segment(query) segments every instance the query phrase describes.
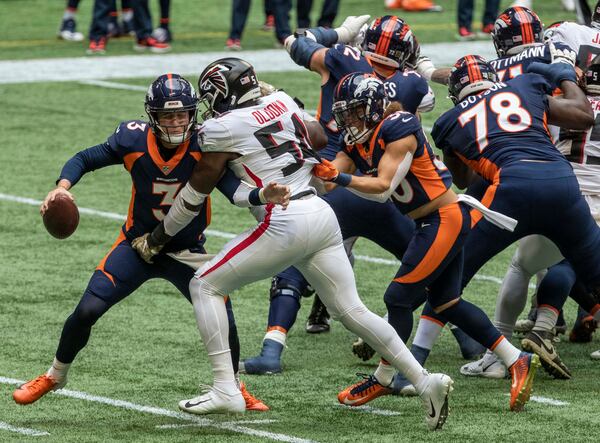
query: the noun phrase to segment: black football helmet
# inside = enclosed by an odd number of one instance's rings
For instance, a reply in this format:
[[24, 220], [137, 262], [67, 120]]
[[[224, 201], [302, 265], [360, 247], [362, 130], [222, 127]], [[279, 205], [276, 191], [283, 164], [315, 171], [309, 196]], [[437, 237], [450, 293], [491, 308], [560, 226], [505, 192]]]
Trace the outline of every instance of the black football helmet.
[[518, 47], [525, 45], [543, 42], [543, 25], [536, 13], [529, 9], [524, 7], [515, 6], [507, 9], [496, 19], [492, 33], [493, 42], [499, 57], [509, 55], [513, 55], [519, 52]]
[[597, 55], [591, 62], [585, 71], [583, 86], [583, 88], [588, 95], [600, 96], [600, 55]]
[[[145, 99], [145, 109], [148, 116], [151, 128], [154, 134], [161, 140], [167, 143], [174, 144], [181, 144], [191, 137], [191, 133], [197, 122], [196, 116], [197, 112], [198, 100], [195, 90], [189, 81], [177, 74], [168, 73], [160, 76], [149, 86]], [[188, 124], [182, 125], [170, 125], [160, 124], [160, 117], [166, 114], [173, 114], [178, 112], [187, 112], [189, 116]]]
[[253, 66], [247, 62], [237, 58], [229, 57], [217, 60], [206, 67], [199, 77], [198, 84], [200, 96], [201, 118], [205, 120], [216, 116], [239, 107], [243, 104], [261, 97], [260, 86]]
[[453, 68], [449, 77], [449, 97], [455, 105], [461, 101], [467, 96], [487, 89], [498, 81], [497, 74], [492, 65], [479, 55], [468, 55], [457, 60]]
[[409, 26], [404, 20], [396, 16], [392, 16], [388, 15], [375, 19], [367, 29], [362, 44], [362, 50], [365, 57], [377, 63], [383, 64], [398, 69], [403, 70], [407, 61], [412, 60], [416, 61], [419, 56], [420, 48], [416, 38]]

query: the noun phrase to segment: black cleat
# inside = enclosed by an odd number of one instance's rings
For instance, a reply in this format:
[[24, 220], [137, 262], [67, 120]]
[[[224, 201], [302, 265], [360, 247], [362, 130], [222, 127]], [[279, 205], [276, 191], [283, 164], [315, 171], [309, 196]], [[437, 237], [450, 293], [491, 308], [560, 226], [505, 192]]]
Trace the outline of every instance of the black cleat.
[[311, 333], [319, 333], [328, 332], [330, 329], [330, 316], [325, 305], [321, 301], [317, 295], [315, 295], [311, 311], [307, 320], [306, 327], [306, 332]]

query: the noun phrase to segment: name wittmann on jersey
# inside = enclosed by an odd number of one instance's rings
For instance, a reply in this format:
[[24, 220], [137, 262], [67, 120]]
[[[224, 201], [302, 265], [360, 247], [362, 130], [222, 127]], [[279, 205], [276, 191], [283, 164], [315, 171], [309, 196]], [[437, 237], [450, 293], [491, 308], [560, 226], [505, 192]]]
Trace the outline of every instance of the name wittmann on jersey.
[[264, 108], [252, 112], [251, 114], [259, 124], [264, 124], [270, 121], [275, 119], [280, 116], [289, 111], [285, 104], [281, 100], [276, 100], [266, 105]]
[[518, 54], [507, 58], [503, 58], [490, 61], [490, 64], [497, 70], [502, 69], [529, 58], [543, 58], [548, 47], [544, 45], [539, 46], [535, 46], [524, 50]]
[[472, 95], [467, 97], [461, 102], [459, 104], [462, 109], [477, 101], [478, 97], [486, 96], [494, 92], [502, 89], [508, 87], [507, 83], [499, 82], [493, 84], [490, 88], [480, 94]]

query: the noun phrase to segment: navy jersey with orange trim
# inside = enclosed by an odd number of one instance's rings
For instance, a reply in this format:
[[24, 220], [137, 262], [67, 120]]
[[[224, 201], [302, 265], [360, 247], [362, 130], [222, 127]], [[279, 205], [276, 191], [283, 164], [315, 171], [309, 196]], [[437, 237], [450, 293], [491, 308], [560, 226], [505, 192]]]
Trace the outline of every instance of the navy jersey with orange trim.
[[537, 74], [524, 74], [505, 83], [499, 82], [482, 94], [470, 96], [442, 115], [435, 123], [431, 134], [437, 147], [449, 155], [456, 155], [486, 180], [493, 181], [499, 169], [521, 160], [557, 161], [566, 162], [563, 156], [552, 143], [547, 125], [548, 95], [552, 92], [552, 88], [545, 78]]
[[392, 200], [401, 212], [405, 214], [420, 207], [444, 193], [452, 185], [452, 176], [441, 160], [436, 157], [422, 129], [420, 122], [416, 116], [407, 112], [397, 112], [387, 117], [377, 128], [368, 143], [345, 146], [345, 153], [350, 156], [359, 170], [365, 175], [377, 176], [378, 165], [385, 152], [386, 145], [411, 135], [415, 135], [417, 142], [417, 148], [413, 155], [413, 159], [409, 171], [392, 196]]
[[[172, 158], [165, 162], [160, 154], [155, 137], [148, 124], [142, 121], [128, 121], [120, 124], [113, 135], [108, 138], [108, 143], [114, 154], [131, 174], [132, 182], [132, 192], [127, 219], [122, 228], [126, 237], [130, 240], [153, 230], [166, 215], [177, 194], [190, 178], [193, 169], [201, 155], [196, 136], [192, 136], [187, 142], [179, 146]], [[210, 203], [208, 199], [200, 212], [189, 224], [170, 240], [162, 251], [169, 252], [198, 248], [202, 246], [205, 240], [203, 232], [210, 222]]]
[[[514, 78], [526, 72], [529, 65], [534, 62], [539, 62], [549, 64], [552, 62], [548, 44], [539, 44], [527, 48], [518, 54], [505, 56], [489, 62], [497, 72], [499, 81], [506, 81]], [[562, 50], [572, 50], [569, 46], [559, 43], [554, 43], [555, 47]]]
[[[376, 75], [371, 65], [358, 49], [341, 44], [337, 44], [328, 49], [325, 58], [325, 64], [330, 74], [327, 83], [321, 86], [321, 94], [317, 117], [319, 121], [324, 128], [329, 139], [327, 148], [339, 151], [344, 144], [333, 118], [332, 109], [335, 88], [338, 82], [346, 75], [354, 72], [369, 73]], [[390, 100], [400, 102], [405, 110], [412, 113], [416, 112], [423, 99], [429, 93], [429, 87], [427, 81], [417, 73], [413, 71], [397, 72], [386, 78], [378, 76], [384, 83], [385, 90]]]

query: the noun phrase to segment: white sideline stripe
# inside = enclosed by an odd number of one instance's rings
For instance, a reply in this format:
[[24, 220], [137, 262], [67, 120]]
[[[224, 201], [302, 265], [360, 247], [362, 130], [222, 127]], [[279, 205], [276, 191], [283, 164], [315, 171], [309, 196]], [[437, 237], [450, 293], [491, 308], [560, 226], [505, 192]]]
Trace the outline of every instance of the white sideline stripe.
[[[89, 208], [79, 207], [79, 213], [121, 221], [125, 220], [127, 216], [116, 213], [101, 211]], [[355, 255], [356, 259], [361, 261], [398, 267], [401, 262], [397, 260], [374, 257], [363, 255]], [[0, 194], [0, 200], [8, 201], [26, 204], [34, 206], [39, 206], [42, 202], [38, 200], [1, 193]], [[206, 229], [205, 232], [208, 236], [213, 236], [228, 239], [236, 238], [236, 234], [210, 229]], [[487, 281], [500, 285], [502, 282], [502, 278], [478, 274], [474, 276], [474, 280]], [[528, 287], [535, 288], [534, 284]]]
[[[43, 82], [63, 82], [87, 80], [102, 80], [120, 78], [152, 78], [167, 72], [175, 72], [192, 77], [197, 76], [204, 67], [216, 59], [231, 56], [231, 52], [209, 52], [205, 53], [196, 53], [160, 55], [137, 55], [98, 57], [81, 57], [25, 60], [12, 60], [0, 61], [0, 84]], [[478, 41], [474, 42], [460, 42], [427, 44], [421, 45], [421, 53], [429, 56], [436, 65], [441, 67], [453, 65], [458, 58], [468, 54], [479, 54], [488, 59], [496, 58], [493, 46], [490, 41]], [[258, 73], [271, 72], [303, 71], [306, 69], [295, 64], [285, 50], [281, 49], [246, 51], [235, 54], [252, 63]]]
[[[276, 423], [278, 420], [263, 419], [261, 420], [245, 420], [225, 422], [219, 423], [222, 425], [226, 424], [227, 425], [252, 424], [267, 424]], [[172, 424], [160, 425], [154, 426], [158, 429], [176, 429], [190, 427], [197, 427], [201, 425], [191, 423], [193, 424]]]
[[78, 82], [81, 84], [96, 86], [107, 88], [116, 89], [136, 91], [141, 91], [145, 92], [149, 89], [143, 86], [127, 84], [125, 83], [114, 82], [99, 80], [86, 80]]
[[5, 422], [0, 421], [0, 430], [4, 430], [21, 434], [29, 436], [47, 436], [51, 434], [44, 431], [39, 431], [34, 429], [17, 427], [11, 425]]
[[402, 414], [397, 411], [388, 410], [375, 408], [367, 405], [355, 406], [344, 405], [339, 403], [334, 405], [345, 409], [378, 415], [389, 416], [397, 416]]
[[[193, 415], [157, 407], [137, 404], [131, 402], [104, 397], [91, 395], [84, 392], [61, 389], [52, 393], [54, 394], [87, 401], [104, 404], [125, 409], [157, 415], [170, 417], [192, 422], [198, 426], [211, 427], [238, 433], [260, 437], [282, 442], [297, 443], [315, 443], [314, 441], [291, 436], [289, 435], [257, 430], [235, 424], [231, 422], [219, 422], [206, 418], [202, 418]], [[25, 383], [24, 381], [0, 376], [0, 383], [18, 385]]]
[[[564, 401], [558, 400], [546, 397], [532, 395], [529, 400], [537, 403], [546, 404], [554, 406], [567, 406], [571, 403]], [[511, 394], [506, 394], [504, 395], [508, 396]]]

